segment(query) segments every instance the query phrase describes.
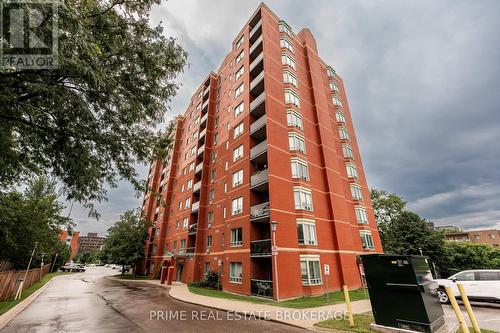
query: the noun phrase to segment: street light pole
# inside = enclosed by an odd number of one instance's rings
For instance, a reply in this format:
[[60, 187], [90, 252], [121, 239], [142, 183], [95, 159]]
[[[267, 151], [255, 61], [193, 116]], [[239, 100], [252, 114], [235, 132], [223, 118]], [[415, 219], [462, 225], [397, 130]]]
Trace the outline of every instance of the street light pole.
[[276, 289], [276, 298], [279, 303], [279, 283], [278, 276], [277, 261], [278, 257], [277, 256], [278, 254], [276, 248], [276, 231], [278, 223], [277, 221], [271, 221], [272, 239], [272, 245], [273, 243], [272, 250], [272, 254], [274, 265], [274, 266], [276, 281], [275, 285]]
[[43, 272], [44, 259], [45, 253], [42, 253], [41, 263], [40, 270], [40, 278], [39, 280], [41, 281], [43, 275], [41, 274], [43, 274], [42, 270]]
[[33, 249], [28, 265], [23, 279], [20, 284], [17, 292], [15, 296], [15, 300], [20, 299], [21, 297], [24, 281], [26, 280], [29, 269], [35, 252], [38, 244], [38, 242], [35, 242], [35, 246]]

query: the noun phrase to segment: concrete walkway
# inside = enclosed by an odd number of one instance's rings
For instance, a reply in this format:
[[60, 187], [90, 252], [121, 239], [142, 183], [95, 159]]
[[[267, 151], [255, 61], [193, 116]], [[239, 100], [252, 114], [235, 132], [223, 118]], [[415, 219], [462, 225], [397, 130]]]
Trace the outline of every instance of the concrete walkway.
[[[195, 294], [190, 292], [186, 284], [174, 282], [170, 289], [169, 294], [171, 297], [180, 301], [235, 313], [235, 318], [240, 315], [274, 321], [310, 330], [315, 330], [314, 324], [322, 320], [340, 318], [346, 313], [346, 307], [344, 303], [312, 308], [298, 309], [246, 302], [213, 297]], [[362, 313], [371, 311], [371, 306], [369, 300], [352, 301], [353, 314]], [[155, 284], [161, 286], [158, 280], [141, 280], [139, 281]]]

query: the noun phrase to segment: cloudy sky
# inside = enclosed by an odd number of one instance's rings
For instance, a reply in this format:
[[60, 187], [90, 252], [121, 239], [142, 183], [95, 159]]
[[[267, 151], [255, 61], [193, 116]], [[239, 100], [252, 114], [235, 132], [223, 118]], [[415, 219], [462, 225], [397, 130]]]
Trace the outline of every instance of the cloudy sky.
[[[303, 27], [309, 27], [316, 37], [320, 55], [343, 76], [369, 185], [397, 193], [407, 200], [410, 208], [439, 225], [452, 224], [471, 229], [500, 226], [500, 14], [500, 0], [467, 1], [451, 0], [380, 1], [347, 0], [303, 1], [264, 1], [277, 15], [288, 22], [297, 33]], [[166, 34], [177, 38], [189, 53], [189, 65], [179, 79], [182, 85], [171, 106], [167, 119], [184, 111], [193, 92], [210, 70], [216, 70], [229, 48], [234, 37], [261, 1], [236, 0], [169, 0], [153, 10], [151, 24], [164, 26]], [[87, 212], [75, 205], [72, 216], [82, 232], [96, 231], [103, 234], [124, 210], [139, 206], [141, 198], [136, 198], [130, 185], [121, 182], [119, 188], [109, 191], [109, 202], [98, 206], [103, 219], [97, 221], [87, 218]], [[146, 175], [146, 168], [139, 167], [140, 173]]]

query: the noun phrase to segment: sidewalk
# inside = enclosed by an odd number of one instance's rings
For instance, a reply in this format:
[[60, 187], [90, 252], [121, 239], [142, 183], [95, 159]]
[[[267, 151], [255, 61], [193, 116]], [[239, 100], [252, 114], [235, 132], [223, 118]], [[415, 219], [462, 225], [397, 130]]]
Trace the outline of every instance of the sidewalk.
[[[312, 308], [300, 309], [295, 309], [262, 304], [250, 303], [242, 301], [224, 299], [194, 294], [190, 292], [186, 284], [174, 282], [170, 289], [169, 294], [171, 297], [180, 301], [215, 309], [244, 314], [251, 317], [274, 321], [294, 326], [311, 330], [316, 330], [313, 324], [323, 320], [337, 318], [343, 315], [346, 308], [344, 303]], [[354, 314], [371, 311], [371, 306], [369, 300], [352, 301], [352, 309]], [[160, 286], [159, 281], [151, 281], [143, 280], [142, 281], [154, 284]]]

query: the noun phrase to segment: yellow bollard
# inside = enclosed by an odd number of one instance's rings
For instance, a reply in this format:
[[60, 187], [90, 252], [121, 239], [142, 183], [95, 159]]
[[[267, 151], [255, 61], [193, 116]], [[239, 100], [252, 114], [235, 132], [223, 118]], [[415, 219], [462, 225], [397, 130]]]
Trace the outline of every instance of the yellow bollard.
[[481, 333], [481, 331], [478, 324], [474, 314], [471, 306], [464, 288], [462, 284], [457, 284], [461, 297], [466, 309], [471, 322], [475, 333]]
[[470, 333], [467, 325], [458, 305], [452, 290], [450, 287], [446, 287], [445, 289], [456, 316], [462, 329], [463, 333]]
[[[349, 318], [349, 323], [352, 328], [354, 325], [354, 321], [352, 311], [352, 306], [350, 300], [349, 293], [348, 289], [346, 285], [343, 286], [344, 295], [346, 303], [347, 310]], [[464, 332], [467, 333], [469, 332]]]

